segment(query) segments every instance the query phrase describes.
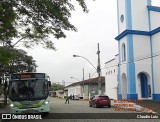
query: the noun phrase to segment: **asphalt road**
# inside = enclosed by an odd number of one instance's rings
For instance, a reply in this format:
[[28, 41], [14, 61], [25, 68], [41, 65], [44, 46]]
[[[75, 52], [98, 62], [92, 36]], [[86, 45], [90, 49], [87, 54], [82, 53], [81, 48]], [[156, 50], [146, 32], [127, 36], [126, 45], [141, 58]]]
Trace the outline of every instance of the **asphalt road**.
[[[127, 111], [116, 111], [114, 107], [110, 108], [95, 108], [89, 107], [88, 101], [84, 101], [80, 100], [81, 101], [76, 100], [74, 101], [70, 101], [70, 104], [65, 104], [65, 100], [64, 99], [56, 98], [50, 98], [51, 112], [50, 114], [46, 116], [41, 116], [44, 118], [41, 120], [2, 120], [2, 122], [26, 122], [24, 121], [29, 122], [37, 121], [40, 122], [72, 122], [107, 122], [105, 121], [112, 122], [160, 122], [160, 120], [156, 119], [118, 119], [114, 118], [115, 113], [123, 113], [123, 117], [124, 115], [127, 118], [127, 114], [125, 113], [135, 113], [137, 112]], [[111, 119], [103, 119], [103, 117], [96, 115], [104, 115], [104, 114], [109, 117], [112, 116]], [[73, 115], [78, 115], [78, 118], [76, 119], [74, 118], [75, 116], [72, 118]], [[86, 120], [83, 117], [84, 115], [88, 115]], [[56, 117], [59, 119], [54, 119]], [[94, 118], [95, 116], [95, 119], [90, 119], [93, 118]], [[122, 115], [122, 114], [120, 115], [121, 117]]]

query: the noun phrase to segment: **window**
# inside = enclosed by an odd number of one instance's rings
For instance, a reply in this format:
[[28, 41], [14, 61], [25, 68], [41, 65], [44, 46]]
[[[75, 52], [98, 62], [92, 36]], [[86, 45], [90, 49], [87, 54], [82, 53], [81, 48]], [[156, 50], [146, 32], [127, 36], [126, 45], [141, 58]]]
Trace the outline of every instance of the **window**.
[[124, 20], [124, 15], [123, 14], [120, 16], [120, 20], [122, 24]]
[[125, 61], [126, 61], [126, 47], [124, 43], [122, 45], [122, 62]]

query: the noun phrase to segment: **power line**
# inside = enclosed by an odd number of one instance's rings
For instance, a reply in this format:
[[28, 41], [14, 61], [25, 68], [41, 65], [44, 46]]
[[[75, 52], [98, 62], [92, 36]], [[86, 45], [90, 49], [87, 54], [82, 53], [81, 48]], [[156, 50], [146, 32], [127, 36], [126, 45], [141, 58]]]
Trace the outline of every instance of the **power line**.
[[96, 75], [94, 74], [98, 72], [95, 71], [91, 76], [90, 78], [92, 78], [92, 76]]
[[[151, 55], [144, 57], [135, 58], [134, 60], [130, 61], [126, 62], [128, 61], [118, 64], [120, 65], [124, 65], [124, 64], [136, 62], [141, 61], [147, 59], [149, 59], [155, 57], [160, 56], [160, 51], [159, 51], [155, 53], [151, 56]], [[104, 69], [114, 67], [119, 65], [112, 65], [112, 66], [101, 68]]]

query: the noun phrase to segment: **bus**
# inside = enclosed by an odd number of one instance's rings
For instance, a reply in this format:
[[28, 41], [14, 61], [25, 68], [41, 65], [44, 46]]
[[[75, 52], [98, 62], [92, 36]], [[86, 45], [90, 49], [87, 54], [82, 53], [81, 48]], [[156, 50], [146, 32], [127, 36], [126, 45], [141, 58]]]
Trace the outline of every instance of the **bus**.
[[18, 114], [33, 113], [40, 113], [49, 114], [50, 110], [49, 99], [49, 88], [51, 85], [51, 81], [49, 81], [49, 77], [44, 73], [17, 73], [15, 74], [11, 74], [9, 80], [9, 89], [8, 87], [9, 92], [9, 96], [10, 109], [10, 113]]

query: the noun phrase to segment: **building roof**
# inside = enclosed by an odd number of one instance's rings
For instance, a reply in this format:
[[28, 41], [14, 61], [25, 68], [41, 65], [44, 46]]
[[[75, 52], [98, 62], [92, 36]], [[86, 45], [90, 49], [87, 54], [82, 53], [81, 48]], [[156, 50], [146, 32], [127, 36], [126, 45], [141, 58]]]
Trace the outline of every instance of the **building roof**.
[[110, 60], [105, 63], [106, 64], [116, 59], [114, 58]]
[[[81, 85], [86, 84], [94, 84], [98, 83], [98, 77], [94, 78], [88, 79], [83, 81], [85, 82], [82, 81], [73, 83], [65, 87], [65, 88], [73, 86]], [[101, 83], [105, 83], [105, 77], [103, 76], [101, 76]]]
[[[114, 58], [110, 60], [105, 63], [105, 64], [109, 63], [114, 60], [116, 59]], [[120, 54], [117, 54], [114, 56], [118, 56]]]
[[114, 55], [116, 56], [120, 55], [118, 54]]

